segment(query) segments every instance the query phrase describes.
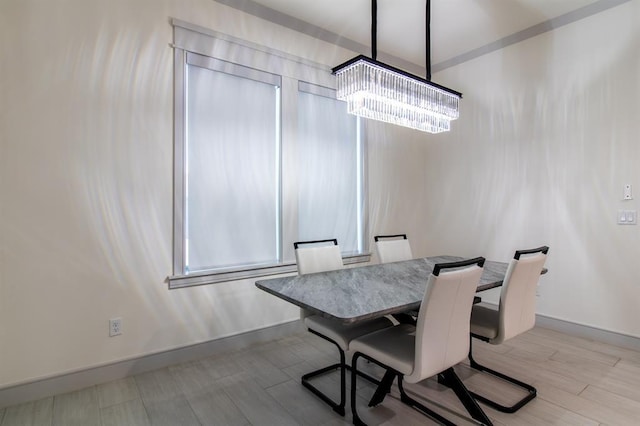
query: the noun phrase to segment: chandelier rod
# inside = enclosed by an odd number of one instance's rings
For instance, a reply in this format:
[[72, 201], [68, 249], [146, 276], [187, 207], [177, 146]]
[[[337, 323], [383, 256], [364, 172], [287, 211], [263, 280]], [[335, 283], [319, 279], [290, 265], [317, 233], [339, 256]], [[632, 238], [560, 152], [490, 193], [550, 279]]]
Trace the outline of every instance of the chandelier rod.
[[372, 51], [372, 59], [376, 61], [377, 51], [377, 0], [372, 0], [371, 11], [372, 16], [371, 23], [371, 37], [372, 43], [371, 41]]
[[[426, 26], [425, 40], [426, 50], [425, 54], [426, 60], [426, 80], [430, 81], [432, 76], [431, 71], [430, 27], [431, 13], [430, 8], [431, 0], [426, 0], [426, 7], [425, 18]], [[372, 0], [371, 7], [371, 38], [372, 54], [371, 56], [373, 60], [377, 60], [377, 0]]]
[[426, 47], [426, 79], [430, 81], [431, 79], [431, 62], [430, 41], [431, 43], [430, 34], [430, 20], [431, 16], [430, 7], [431, 0], [426, 0], [426, 18], [425, 16], [426, 24], [426, 33], [425, 37]]

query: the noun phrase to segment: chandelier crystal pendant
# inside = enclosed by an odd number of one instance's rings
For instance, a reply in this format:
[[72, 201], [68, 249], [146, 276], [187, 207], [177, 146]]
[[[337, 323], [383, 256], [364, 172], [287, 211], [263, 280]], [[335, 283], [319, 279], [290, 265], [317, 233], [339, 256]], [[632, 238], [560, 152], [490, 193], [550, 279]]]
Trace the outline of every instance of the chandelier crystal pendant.
[[375, 60], [376, 54], [377, 1], [372, 0], [372, 41], [373, 59], [360, 55], [334, 68], [333, 72], [337, 79], [337, 99], [346, 101], [348, 105], [348, 112], [362, 117], [390, 123], [431, 133], [450, 131], [450, 122], [459, 117], [459, 102], [462, 97], [461, 93], [431, 82], [429, 34], [430, 1], [427, 0], [427, 78], [424, 79]]

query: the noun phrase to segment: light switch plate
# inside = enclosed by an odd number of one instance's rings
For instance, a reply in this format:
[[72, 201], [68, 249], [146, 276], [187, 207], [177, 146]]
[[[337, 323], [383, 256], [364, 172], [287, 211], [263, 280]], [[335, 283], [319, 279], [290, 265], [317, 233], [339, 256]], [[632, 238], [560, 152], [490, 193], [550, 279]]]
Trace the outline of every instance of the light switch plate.
[[617, 223], [620, 225], [637, 225], [637, 210], [618, 210], [617, 219]]

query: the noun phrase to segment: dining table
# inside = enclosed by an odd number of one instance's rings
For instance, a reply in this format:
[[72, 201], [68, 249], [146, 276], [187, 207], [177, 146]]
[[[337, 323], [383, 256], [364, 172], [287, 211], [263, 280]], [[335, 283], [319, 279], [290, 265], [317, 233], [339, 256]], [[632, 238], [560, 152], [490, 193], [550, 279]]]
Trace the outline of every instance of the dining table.
[[[433, 270], [435, 264], [459, 261], [466, 258], [456, 256], [442, 255], [389, 263], [368, 265], [324, 272], [257, 280], [255, 285], [266, 292], [316, 314], [349, 324], [389, 315], [397, 314], [417, 310], [422, 302], [428, 277]], [[503, 262], [485, 261], [483, 273], [477, 290], [478, 292], [501, 286], [505, 276], [508, 264]]]

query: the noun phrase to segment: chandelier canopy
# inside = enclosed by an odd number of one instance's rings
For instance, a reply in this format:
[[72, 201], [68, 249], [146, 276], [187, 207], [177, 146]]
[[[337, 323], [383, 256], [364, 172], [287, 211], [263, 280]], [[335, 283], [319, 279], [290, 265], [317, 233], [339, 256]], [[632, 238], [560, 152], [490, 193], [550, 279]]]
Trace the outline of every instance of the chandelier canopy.
[[337, 78], [337, 98], [347, 102], [349, 113], [367, 118], [403, 126], [431, 133], [450, 131], [450, 122], [459, 117], [459, 102], [462, 97], [461, 93], [431, 82], [429, 34], [430, 1], [427, 0], [427, 68], [427, 78], [424, 79], [383, 63], [376, 60], [377, 1], [372, 0], [372, 42], [373, 58], [360, 55], [332, 69]]

